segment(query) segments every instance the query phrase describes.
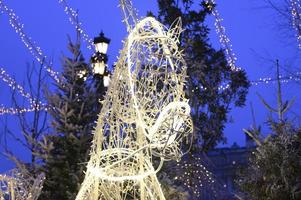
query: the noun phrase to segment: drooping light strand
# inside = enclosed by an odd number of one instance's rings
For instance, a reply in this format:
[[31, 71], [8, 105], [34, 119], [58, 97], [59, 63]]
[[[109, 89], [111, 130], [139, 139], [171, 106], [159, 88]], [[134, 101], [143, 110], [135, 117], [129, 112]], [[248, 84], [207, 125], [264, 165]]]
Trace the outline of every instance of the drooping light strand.
[[[286, 76], [279, 76], [279, 79], [281, 83], [288, 83], [301, 81], [301, 72], [298, 72], [294, 74], [296, 75]], [[251, 86], [257, 86], [263, 84], [270, 84], [277, 83], [277, 78], [267, 77], [263, 77], [265, 78], [259, 78], [258, 80], [252, 81], [250, 82]], [[225, 90], [229, 88], [231, 86], [228, 84], [220, 86], [219, 85], [219, 90]]]
[[301, 47], [301, 12], [300, 14], [301, 8], [300, 1], [298, 0], [290, 0], [291, 13], [292, 17], [292, 24], [295, 29], [296, 33], [295, 33], [297, 38], [298, 46], [300, 49]]
[[46, 70], [55, 81], [59, 82], [60, 80], [58, 76], [58, 72], [53, 71], [50, 66], [52, 65], [50, 63], [46, 63], [46, 57], [43, 53], [40, 47], [36, 45], [36, 43], [30, 39], [32, 38], [27, 36], [24, 30], [24, 24], [21, 23], [18, 16], [17, 16], [13, 10], [9, 8], [6, 4], [4, 4], [3, 0], [0, 0], [0, 8], [2, 12], [7, 14], [9, 18], [9, 22], [12, 27], [14, 28], [16, 33], [20, 36], [21, 40], [26, 47], [32, 55], [39, 63], [43, 65]]
[[13, 115], [27, 113], [37, 111], [47, 111], [47, 107], [41, 107], [39, 106], [35, 108], [34, 107], [26, 108], [7, 108], [2, 105], [0, 107], [0, 115]]
[[215, 0], [208, 0], [206, 1], [207, 5], [207, 8], [211, 11], [213, 16], [215, 17], [215, 21], [214, 26], [215, 24], [216, 31], [219, 36], [219, 40], [221, 44], [224, 49], [226, 55], [227, 61], [229, 65], [233, 71], [238, 71], [242, 69], [238, 67], [237, 68], [236, 63], [237, 57], [233, 51], [232, 46], [230, 42], [230, 40], [226, 34], [226, 30], [224, 26], [222, 24], [223, 19], [221, 18], [219, 13], [215, 6], [216, 5]]
[[[297, 82], [301, 81], [301, 72], [295, 72], [294, 75], [286, 76], [280, 76], [279, 78], [281, 83], [286, 83]], [[265, 78], [259, 78], [258, 80], [252, 81], [250, 82], [251, 86], [256, 86], [264, 84], [270, 84], [277, 83], [277, 78], [267, 77], [263, 77]], [[219, 91], [223, 91], [230, 88], [230, 84], [222, 84], [224, 85], [220, 85], [218, 88]], [[203, 86], [198, 86], [192, 90], [193, 93], [199, 90], [207, 90], [207, 88]]]
[[34, 103], [34, 101], [29, 93], [25, 91], [25, 90], [21, 85], [17, 84], [17, 82], [11, 77], [10, 76], [3, 68], [0, 68], [0, 79], [1, 79], [12, 89], [18, 91], [19, 94], [24, 97], [28, 99], [31, 105], [32, 104]]
[[69, 18], [69, 21], [82, 36], [83, 40], [86, 42], [87, 46], [88, 49], [91, 50], [93, 49], [93, 41], [89, 36], [83, 29], [82, 27], [82, 23], [79, 21], [78, 12], [73, 9], [73, 8], [69, 6], [66, 0], [61, 0], [57, 1], [63, 6], [64, 10], [64, 11]]
[[16, 90], [19, 94], [28, 100], [30, 104], [30, 108], [20, 108], [22, 109], [16, 108], [6, 108], [3, 106], [0, 107], [0, 115], [7, 114], [14, 114], [27, 112], [31, 112], [37, 110], [44, 109], [47, 107], [45, 103], [39, 102], [38, 102], [34, 99], [33, 99], [29, 93], [25, 91], [24, 87], [17, 83], [4, 69], [0, 67], [0, 79], [6, 83], [12, 90]]
[[[282, 84], [283, 83], [296, 82], [301, 81], [301, 72], [297, 72], [293, 75], [287, 76], [281, 76], [280, 74], [279, 79]], [[263, 78], [259, 78], [259, 79], [255, 81], [251, 81], [251, 85], [257, 86], [257, 85], [261, 84], [265, 84], [276, 83], [278, 81], [277, 78], [267, 77]]]

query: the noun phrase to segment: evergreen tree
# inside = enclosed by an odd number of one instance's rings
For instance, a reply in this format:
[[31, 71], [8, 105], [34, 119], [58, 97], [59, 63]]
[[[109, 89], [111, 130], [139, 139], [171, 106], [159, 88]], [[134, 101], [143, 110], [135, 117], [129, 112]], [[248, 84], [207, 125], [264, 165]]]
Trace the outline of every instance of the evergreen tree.
[[273, 200], [301, 200], [301, 129], [294, 129], [289, 122], [282, 123], [270, 122], [272, 132], [270, 136], [256, 149], [251, 156], [249, 166], [241, 172], [240, 177], [237, 182], [241, 189], [246, 195], [246, 199], [259, 200], [264, 200], [268, 199]]
[[[240, 107], [244, 105], [249, 85], [246, 75], [244, 71], [232, 71], [230, 66], [227, 64], [223, 50], [216, 50], [210, 45], [208, 36], [209, 30], [205, 23], [205, 19], [210, 13], [211, 9], [208, 9], [208, 3], [203, 2], [197, 7], [193, 0], [158, 0], [159, 10], [159, 14], [158, 18], [165, 24], [169, 26], [173, 23], [176, 18], [181, 17], [184, 31], [181, 35], [181, 42], [180, 46], [184, 49], [185, 59], [188, 66], [187, 73], [189, 78], [187, 85], [187, 93], [192, 109], [192, 114], [195, 130], [194, 143], [193, 147], [201, 147], [204, 151], [214, 147], [220, 142], [225, 142], [226, 140], [223, 134], [224, 127], [228, 120], [227, 115], [231, 109], [231, 106], [235, 106]], [[228, 88], [223, 90], [218, 89], [220, 85], [230, 84]]]
[[45, 165], [46, 181], [44, 185], [43, 193], [40, 199], [55, 200], [74, 200], [83, 180], [86, 163], [88, 160], [92, 137], [92, 130], [95, 122], [100, 111], [101, 106], [99, 101], [103, 93], [104, 89], [103, 85], [99, 86], [103, 82], [93, 82], [91, 69], [85, 61], [80, 49], [79, 35], [75, 44], [69, 40], [68, 48], [72, 54], [72, 58], [64, 56], [62, 61], [63, 67], [62, 78], [60, 82], [55, 85], [55, 92], [48, 92], [47, 97], [50, 109], [49, 112], [53, 119], [52, 124], [54, 133], [47, 138], [52, 142], [53, 147], [45, 161]]
[[294, 128], [289, 120], [285, 118], [285, 114], [293, 104], [294, 100], [284, 102], [282, 96], [282, 92], [279, 69], [279, 64], [277, 60], [277, 83], [278, 88], [277, 101], [277, 108], [275, 108], [270, 105], [260, 96], [259, 97], [267, 109], [272, 113], [277, 114], [277, 121], [271, 116], [268, 121], [271, 132], [266, 138], [262, 133], [260, 127], [253, 126], [251, 130], [244, 130], [257, 144], [257, 148], [250, 157], [250, 161], [249, 166], [245, 169], [243, 169], [237, 182], [240, 187], [248, 199], [257, 200], [263, 200], [267, 199], [274, 200], [301, 200], [301, 128]]

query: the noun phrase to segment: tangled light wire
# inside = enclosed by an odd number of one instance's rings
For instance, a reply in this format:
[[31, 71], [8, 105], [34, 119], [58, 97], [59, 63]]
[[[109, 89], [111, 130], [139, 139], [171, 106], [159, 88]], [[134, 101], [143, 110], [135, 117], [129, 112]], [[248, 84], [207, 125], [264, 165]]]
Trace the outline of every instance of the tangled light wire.
[[37, 200], [41, 192], [43, 184], [45, 179], [45, 175], [43, 173], [38, 176], [39, 177], [34, 178], [28, 175], [29, 174], [24, 174], [20, 172], [17, 170], [13, 170], [6, 174], [0, 174], [0, 200]]
[[[182, 157], [181, 145], [187, 138], [192, 131], [192, 123], [188, 101], [184, 96], [184, 85], [186, 81], [186, 65], [181, 53], [178, 48], [178, 38], [181, 31], [181, 21], [177, 20], [168, 31], [160, 22], [151, 17], [144, 18], [131, 26], [125, 14], [126, 25], [128, 26], [129, 34], [117, 64], [102, 107], [94, 134], [90, 159], [88, 163], [85, 179], [75, 200], [104, 199], [110, 200], [136, 199], [165, 200], [156, 172], [162, 167], [164, 161], [172, 159], [178, 160]], [[160, 158], [160, 163], [158, 167], [153, 166], [153, 156]], [[127, 6], [120, 6], [124, 9], [129, 9]], [[121, 1], [121, 5], [126, 2]]]

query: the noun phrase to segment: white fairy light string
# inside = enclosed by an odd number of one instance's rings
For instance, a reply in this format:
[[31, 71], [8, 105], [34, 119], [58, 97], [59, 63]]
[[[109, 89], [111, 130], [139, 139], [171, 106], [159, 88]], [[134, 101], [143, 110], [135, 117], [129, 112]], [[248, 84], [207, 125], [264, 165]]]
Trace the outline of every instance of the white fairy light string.
[[[232, 70], [237, 71], [241, 70], [241, 68], [236, 67], [236, 62], [237, 58], [234, 52], [233, 53], [232, 45], [230, 42], [230, 40], [226, 34], [225, 30], [226, 30], [224, 26], [222, 24], [223, 19], [221, 18], [219, 13], [216, 7], [216, 3], [215, 0], [207, 0], [206, 3], [207, 3], [207, 7], [212, 13], [212, 14], [215, 18], [215, 24], [216, 31], [219, 36], [219, 40], [222, 46], [225, 50], [226, 58], [227, 56], [227, 61]], [[291, 11], [293, 20], [293, 25], [295, 28], [297, 33], [297, 37], [299, 44], [299, 48], [301, 48], [301, 12], [300, 14], [301, 9], [300, 0], [290, 0], [291, 2]], [[259, 78], [259, 79], [255, 81], [251, 81], [251, 86], [256, 86], [262, 84], [269, 84], [277, 82], [277, 80], [273, 78], [269, 77], [265, 77], [267, 78]], [[280, 82], [285, 83], [300, 81], [301, 74], [299, 72], [294, 75], [295, 76], [290, 76], [280, 77]], [[219, 90], [225, 90], [229, 88], [231, 86], [228, 84], [223, 85], [219, 86]], [[201, 89], [205, 90], [207, 89], [201, 86], [200, 87]]]
[[292, 17], [292, 24], [296, 32], [295, 34], [296, 34], [298, 45], [299, 48], [301, 48], [301, 12], [301, 8], [300, 1], [298, 0], [290, 0], [291, 13]]
[[69, 6], [66, 0], [58, 0], [59, 4], [63, 5], [64, 11], [68, 17], [69, 21], [81, 35], [83, 39], [86, 43], [89, 50], [93, 50], [93, 41], [89, 36], [83, 29], [82, 27], [82, 23], [80, 22], [79, 21], [78, 16], [78, 12], [73, 9], [73, 8]]
[[[301, 81], [301, 72], [296, 72], [295, 75], [285, 76], [281, 76], [280, 74], [279, 78], [281, 83], [285, 83], [296, 82]], [[259, 80], [255, 81], [251, 81], [251, 85], [256, 86], [260, 84], [266, 84], [275, 83], [277, 82], [277, 78], [265, 77], [267, 78], [260, 78]]]
[[229, 65], [233, 71], [240, 71], [241, 69], [236, 66], [236, 62], [237, 58], [234, 52], [233, 53], [232, 45], [229, 38], [226, 34], [226, 30], [224, 26], [222, 24], [223, 19], [221, 18], [219, 13], [215, 6], [216, 5], [215, 0], [207, 0], [206, 2], [208, 7], [207, 8], [211, 11], [213, 16], [215, 17], [215, 21], [214, 26], [215, 24], [216, 31], [219, 36], [219, 40], [221, 44], [224, 49], [226, 55], [227, 61]]
[[[295, 75], [285, 76], [279, 76], [280, 82], [282, 83], [286, 83], [297, 82], [301, 81], [301, 72], [296, 72]], [[264, 84], [270, 84], [277, 83], [277, 78], [267, 77], [263, 77], [265, 78], [259, 78], [258, 80], [250, 82], [251, 86], [256, 86]], [[224, 90], [229, 88], [230, 86], [228, 83], [227, 85], [219, 87], [219, 90]]]
[[0, 107], [0, 115], [7, 115], [5, 114], [13, 115], [27, 113], [38, 111], [46, 111], [48, 110], [47, 106], [39, 106], [35, 108], [36, 107], [24, 108], [7, 108], [2, 105]]
[[[300, 82], [301, 80], [301, 72], [295, 72], [294, 75], [286, 76], [279, 76], [279, 78], [281, 83], [285, 83]], [[250, 85], [252, 86], [256, 86], [264, 84], [270, 84], [277, 83], [277, 78], [267, 77], [263, 77], [265, 78], [259, 78], [259, 79], [254, 81], [250, 81]], [[230, 84], [223, 84], [225, 85], [220, 85], [218, 88], [219, 91], [223, 91], [230, 88]], [[208, 90], [207, 89], [207, 88], [202, 86], [198, 86], [198, 87], [194, 89]], [[195, 92], [195, 90], [191, 91], [194, 92]]]
[[9, 114], [13, 115], [15, 114], [19, 114], [27, 112], [32, 112], [36, 110], [44, 110], [47, 108], [46, 107], [45, 103], [40, 102], [36, 102], [36, 100], [34, 100], [28, 92], [26, 92], [24, 88], [19, 84], [11, 77], [9, 75], [4, 69], [0, 67], [0, 79], [2, 79], [12, 90], [16, 90], [20, 95], [29, 100], [30, 108], [6, 108], [2, 105], [0, 108], [0, 115]]
[[21, 40], [25, 46], [36, 60], [41, 64], [43, 65], [46, 70], [55, 81], [59, 82], [60, 80], [58, 76], [58, 73], [51, 69], [51, 64], [45, 64], [46, 60], [46, 57], [39, 46], [36, 46], [35, 42], [29, 37], [26, 34], [24, 30], [24, 24], [21, 23], [18, 16], [16, 15], [14, 11], [4, 4], [3, 0], [0, 0], [0, 8], [2, 12], [7, 14], [9, 18], [9, 22], [12, 27], [19, 36]]
[[28, 92], [25, 92], [25, 90], [21, 85], [17, 84], [17, 82], [11, 77], [10, 76], [1, 66], [0, 68], [0, 79], [1, 79], [13, 90], [15, 90], [19, 92], [21, 96], [22, 96], [28, 99], [31, 105], [35, 102], [34, 101], [31, 96]]

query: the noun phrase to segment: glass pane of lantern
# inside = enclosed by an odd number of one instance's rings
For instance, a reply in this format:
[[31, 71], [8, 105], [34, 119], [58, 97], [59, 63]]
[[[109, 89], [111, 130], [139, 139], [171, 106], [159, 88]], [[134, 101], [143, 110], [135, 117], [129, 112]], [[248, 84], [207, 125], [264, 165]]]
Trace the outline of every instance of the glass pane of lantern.
[[104, 76], [103, 81], [105, 87], [108, 87], [110, 82], [110, 77], [108, 76]]
[[105, 65], [104, 61], [99, 62], [95, 63], [92, 65], [94, 66], [93, 69], [94, 74], [98, 74], [103, 75], [105, 70], [106, 64]]
[[87, 78], [85, 77], [87, 72], [85, 71], [87, 70], [80, 70], [78, 73], [78, 77], [81, 78]]
[[107, 43], [103, 42], [101, 43], [99, 43], [95, 44], [96, 50], [97, 51], [103, 54], [106, 54], [107, 53], [108, 45]]

